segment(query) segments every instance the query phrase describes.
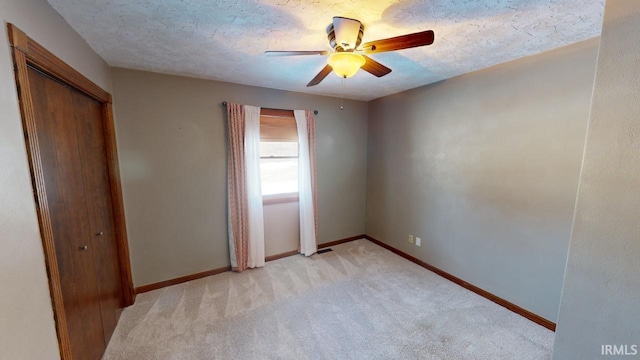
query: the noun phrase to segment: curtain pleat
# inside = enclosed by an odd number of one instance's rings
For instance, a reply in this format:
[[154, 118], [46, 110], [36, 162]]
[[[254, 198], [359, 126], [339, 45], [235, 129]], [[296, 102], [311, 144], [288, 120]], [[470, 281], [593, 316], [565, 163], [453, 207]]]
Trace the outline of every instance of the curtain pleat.
[[228, 205], [230, 261], [233, 271], [242, 271], [246, 269], [248, 256], [248, 200], [246, 186], [246, 169], [244, 149], [245, 119], [245, 110], [243, 105], [231, 103], [227, 103], [228, 135]]
[[246, 266], [250, 268], [261, 267], [265, 265], [264, 221], [263, 220], [263, 204], [261, 184], [260, 161], [260, 108], [258, 107], [245, 105], [245, 157], [248, 205], [248, 253]]
[[231, 267], [235, 271], [241, 272], [248, 268], [260, 267], [265, 265], [265, 254], [262, 197], [260, 175], [260, 159], [259, 155], [260, 141], [260, 108], [238, 104], [230, 103], [227, 106], [228, 120], [228, 230]]
[[317, 252], [317, 212], [316, 207], [317, 201], [317, 197], [315, 189], [316, 185], [315, 174], [315, 119], [312, 113], [301, 110], [295, 110], [294, 115], [296, 122], [298, 132], [299, 152], [299, 164], [298, 168], [299, 174], [299, 184], [300, 234], [300, 252], [306, 256], [310, 256]]
[[318, 234], [318, 207], [317, 184], [316, 152], [316, 138], [315, 117], [312, 111], [307, 110], [305, 113], [307, 124], [307, 134], [310, 163], [310, 169], [312, 193], [314, 214], [314, 224], [316, 240], [316, 248], [317, 250]]

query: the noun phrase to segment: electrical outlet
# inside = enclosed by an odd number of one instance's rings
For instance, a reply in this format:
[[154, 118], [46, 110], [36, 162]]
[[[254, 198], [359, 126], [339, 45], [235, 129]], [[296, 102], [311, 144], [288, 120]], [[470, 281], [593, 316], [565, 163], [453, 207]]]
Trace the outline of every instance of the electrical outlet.
[[408, 240], [408, 242], [413, 244], [414, 243], [414, 239], [413, 235], [409, 235]]
[[421, 246], [421, 238], [417, 237], [415, 239], [415, 245], [417, 246]]

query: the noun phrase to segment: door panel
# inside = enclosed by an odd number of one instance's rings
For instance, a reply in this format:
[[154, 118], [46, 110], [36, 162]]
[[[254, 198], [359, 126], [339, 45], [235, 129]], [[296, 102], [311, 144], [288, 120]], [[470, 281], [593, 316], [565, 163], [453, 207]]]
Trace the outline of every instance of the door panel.
[[110, 188], [102, 119], [102, 111], [100, 103], [80, 93], [74, 91], [72, 95], [75, 120], [77, 130], [79, 146], [82, 150], [81, 154], [82, 172], [85, 184], [85, 191], [90, 219], [91, 238], [94, 248], [93, 252], [101, 306], [105, 343], [108, 343], [117, 323], [122, 305], [122, 289], [120, 279], [120, 272]]
[[[131, 305], [135, 298], [132, 281], [121, 191], [110, 94], [51, 53], [12, 24], [7, 24], [8, 36], [11, 45], [26, 146], [29, 158], [33, 188], [49, 282], [61, 356], [66, 359], [100, 359], [124, 305]], [[104, 235], [98, 242], [95, 235], [102, 231]], [[98, 164], [97, 170], [86, 162]]]
[[109, 184], [100, 103], [29, 68], [28, 76], [32, 95], [39, 151], [41, 156], [47, 200], [51, 219], [55, 249], [60, 274], [64, 307], [73, 358], [80, 359], [100, 359], [117, 322], [122, 297]]

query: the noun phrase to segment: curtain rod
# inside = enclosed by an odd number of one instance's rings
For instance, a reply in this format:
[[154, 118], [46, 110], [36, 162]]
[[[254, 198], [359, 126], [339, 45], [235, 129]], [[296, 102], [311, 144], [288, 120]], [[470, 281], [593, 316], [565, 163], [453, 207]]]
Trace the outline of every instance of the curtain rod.
[[[281, 109], [269, 108], [265, 108], [263, 109], [274, 110], [292, 110], [290, 109]], [[223, 107], [227, 107], [227, 102], [225, 101], [223, 101], [222, 104]], [[313, 112], [316, 116], [319, 113], [318, 110], [314, 110]]]

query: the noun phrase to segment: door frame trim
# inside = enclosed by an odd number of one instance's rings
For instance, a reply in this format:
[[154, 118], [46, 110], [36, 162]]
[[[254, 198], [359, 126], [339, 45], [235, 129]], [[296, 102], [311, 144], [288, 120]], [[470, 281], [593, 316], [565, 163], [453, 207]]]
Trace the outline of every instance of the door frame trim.
[[121, 185], [112, 107], [112, 99], [111, 95], [40, 45], [12, 24], [8, 24], [8, 33], [14, 61], [14, 67], [24, 133], [40, 230], [43, 246], [60, 352], [62, 359], [72, 359], [71, 348], [62, 295], [61, 281], [55, 249], [50, 211], [46, 195], [42, 159], [39, 151], [34, 110], [27, 70], [29, 65], [34, 67], [55, 79], [67, 84], [97, 101], [101, 104], [111, 196], [115, 226], [123, 297], [122, 302], [123, 307], [132, 305], [135, 300], [135, 296], [132, 278]]

